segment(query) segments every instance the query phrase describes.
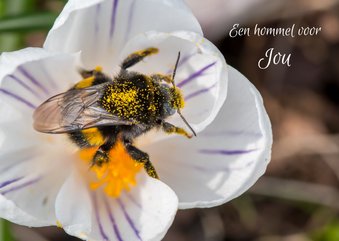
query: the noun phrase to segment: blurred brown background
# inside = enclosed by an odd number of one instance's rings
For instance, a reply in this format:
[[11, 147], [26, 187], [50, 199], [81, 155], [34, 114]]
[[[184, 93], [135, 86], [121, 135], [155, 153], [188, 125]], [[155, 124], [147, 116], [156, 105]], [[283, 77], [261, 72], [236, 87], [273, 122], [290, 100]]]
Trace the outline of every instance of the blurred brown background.
[[[273, 126], [274, 140], [272, 160], [265, 175], [245, 194], [233, 201], [216, 208], [179, 211], [173, 224], [164, 240], [169, 241], [314, 241], [339, 241], [339, 134], [339, 8], [337, 0], [242, 0], [214, 0], [210, 1], [187, 0], [203, 27], [205, 34], [217, 45], [224, 55], [228, 63], [239, 70], [258, 88], [262, 95]], [[236, 23], [253, 29], [256, 24], [268, 27], [288, 27], [294, 24], [298, 26], [322, 27], [320, 34], [316, 36], [286, 37], [258, 36], [228, 38], [229, 29]], [[64, 234], [62, 230], [55, 228], [30, 229], [22, 227], [12, 226], [17, 239], [24, 241], [62, 241], [78, 240]], [[291, 67], [280, 65], [272, 65], [266, 70], [259, 69], [257, 65], [259, 59], [263, 57], [267, 49], [272, 47], [283, 53], [291, 54]], [[35, 32], [23, 35], [22, 42], [28, 46], [42, 46], [46, 31]], [[39, 0], [37, 5], [42, 9], [59, 12], [63, 5], [63, 1], [53, 0], [47, 1]]]
[[[339, 241], [339, 220], [338, 216], [339, 202], [339, 134], [339, 9], [337, 1], [262, 1], [244, 1], [237, 5], [236, 1], [214, 1], [218, 7], [235, 4], [238, 8], [222, 10], [231, 14], [223, 17], [224, 29], [221, 34], [211, 30], [213, 24], [222, 25], [218, 20], [202, 23], [205, 31], [222, 51], [228, 63], [242, 72], [260, 91], [272, 123], [274, 138], [272, 160], [265, 175], [246, 193], [237, 199], [220, 207], [204, 210], [181, 211], [165, 240], [240, 241]], [[284, 28], [294, 25], [299, 26], [322, 27], [320, 34], [316, 36], [284, 37], [258, 36], [228, 38], [229, 29], [236, 23], [253, 29], [256, 23], [261, 27]], [[260, 58], [264, 57], [266, 50], [273, 47], [277, 51], [291, 55], [291, 68], [284, 65], [272, 65], [266, 70], [259, 69], [257, 65]], [[205, 17], [218, 15], [218, 13], [206, 13]]]

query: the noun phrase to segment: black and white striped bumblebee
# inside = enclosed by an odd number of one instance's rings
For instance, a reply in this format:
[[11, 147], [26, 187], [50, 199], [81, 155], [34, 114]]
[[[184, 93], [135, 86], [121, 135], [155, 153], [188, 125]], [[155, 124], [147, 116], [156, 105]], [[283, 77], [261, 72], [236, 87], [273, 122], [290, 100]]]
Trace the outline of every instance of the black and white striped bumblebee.
[[77, 144], [81, 149], [95, 146], [99, 147], [92, 160], [92, 165], [100, 166], [109, 161], [109, 151], [120, 141], [132, 159], [143, 164], [148, 175], [154, 178], [159, 178], [149, 158], [148, 154], [140, 150], [133, 145], [133, 139], [155, 128], [160, 128], [168, 133], [176, 133], [191, 138], [192, 136], [183, 129], [166, 122], [167, 117], [178, 113], [190, 129], [194, 135], [196, 134], [179, 111], [185, 106], [181, 90], [175, 86], [174, 79], [176, 70], [180, 57], [179, 53], [172, 76], [159, 74], [145, 75], [138, 72], [128, 71], [127, 69], [141, 61], [147, 56], [158, 53], [158, 49], [151, 47], [131, 54], [122, 62], [120, 73], [112, 79], [103, 73], [99, 67], [91, 71], [80, 71], [83, 79], [67, 91], [52, 97], [40, 105], [34, 112], [34, 128], [40, 132], [54, 134], [67, 133], [73, 142]]

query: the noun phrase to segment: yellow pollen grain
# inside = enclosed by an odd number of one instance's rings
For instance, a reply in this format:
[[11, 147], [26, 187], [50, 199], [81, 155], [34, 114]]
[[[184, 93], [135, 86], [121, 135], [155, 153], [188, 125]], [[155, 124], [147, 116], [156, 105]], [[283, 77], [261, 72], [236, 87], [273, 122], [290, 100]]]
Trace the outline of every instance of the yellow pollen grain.
[[[113, 149], [109, 153], [109, 162], [105, 163], [101, 166], [93, 166], [91, 169], [95, 174], [97, 180], [90, 183], [90, 187], [93, 191], [101, 187], [107, 195], [111, 197], [119, 197], [122, 191], [129, 191], [132, 187], [136, 185], [136, 174], [142, 169], [143, 165], [135, 162], [126, 151], [121, 141], [118, 141]], [[98, 147], [94, 148], [90, 148], [81, 150], [79, 154], [80, 158], [86, 162], [90, 163]]]
[[129, 91], [118, 93], [116, 93], [112, 95], [112, 99], [118, 101], [124, 105], [130, 104], [131, 103], [136, 100], [135, 99], [137, 94], [137, 91], [135, 90], [127, 90]]
[[174, 106], [176, 109], [180, 109], [184, 108], [185, 103], [184, 100], [181, 90], [179, 88], [175, 87], [173, 95], [174, 97]]
[[102, 72], [103, 68], [100, 66], [96, 66], [94, 70], [97, 72]]
[[157, 109], [157, 108], [154, 104], [150, 104], [149, 108], [148, 108], [151, 112], [155, 112]]
[[56, 226], [59, 228], [63, 228], [63, 226], [59, 220], [56, 221]]
[[[131, 118], [140, 113], [140, 109], [142, 106], [140, 103], [139, 95], [140, 95], [139, 91], [135, 88], [127, 88], [126, 86], [122, 85], [118, 88], [113, 86], [108, 87], [108, 92], [109, 90], [110, 94], [103, 97], [104, 103], [103, 101], [103, 106], [107, 111], [112, 112], [117, 115], [124, 118]], [[111, 104], [113, 104], [114, 108], [115, 109], [112, 109]]]

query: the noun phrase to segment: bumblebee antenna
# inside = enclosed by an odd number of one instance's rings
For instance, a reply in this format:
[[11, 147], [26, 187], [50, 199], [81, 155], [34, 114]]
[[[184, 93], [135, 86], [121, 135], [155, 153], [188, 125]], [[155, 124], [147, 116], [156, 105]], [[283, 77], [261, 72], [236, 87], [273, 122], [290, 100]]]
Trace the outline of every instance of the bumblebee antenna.
[[176, 73], [180, 58], [181, 54], [179, 50], [178, 54], [175, 66], [173, 71], [172, 78], [172, 83], [174, 87], [176, 87], [175, 84], [174, 80], [175, 78]]
[[[176, 88], [176, 86], [174, 80], [176, 73], [180, 58], [181, 54], [179, 50], [178, 55], [175, 66], [173, 72], [172, 77], [172, 81], [171, 81], [174, 88]], [[187, 121], [182, 114], [180, 110], [180, 107], [179, 109], [178, 107], [177, 112], [184, 122], [189, 128], [192, 132], [195, 135], [193, 136], [197, 136], [195, 131], [194, 130]]]
[[194, 130], [189, 124], [182, 114], [180, 110], [178, 109], [177, 111], [179, 115], [182, 119], [186, 125], [187, 125], [194, 135], [195, 136], [197, 136], [196, 132]]

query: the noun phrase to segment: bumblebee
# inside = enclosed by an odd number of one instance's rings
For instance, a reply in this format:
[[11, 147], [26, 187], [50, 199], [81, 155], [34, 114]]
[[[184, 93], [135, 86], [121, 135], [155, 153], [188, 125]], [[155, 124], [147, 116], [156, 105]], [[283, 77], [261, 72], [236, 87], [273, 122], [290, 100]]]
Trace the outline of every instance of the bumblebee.
[[98, 147], [90, 165], [100, 166], [109, 161], [109, 152], [118, 142], [122, 143], [130, 157], [138, 163], [142, 163], [148, 175], [154, 178], [159, 178], [147, 154], [134, 146], [133, 139], [155, 128], [161, 129], [167, 133], [176, 133], [191, 138], [193, 134], [188, 134], [184, 129], [166, 122], [166, 118], [178, 113], [195, 136], [196, 134], [182, 115], [180, 110], [185, 106], [181, 90], [175, 86], [174, 78], [180, 57], [179, 53], [172, 76], [159, 74], [147, 75], [127, 70], [150, 55], [158, 53], [158, 49], [152, 47], [130, 54], [122, 63], [120, 72], [113, 79], [103, 73], [100, 67], [90, 71], [80, 70], [83, 79], [67, 91], [50, 98], [39, 106], [35, 111], [33, 116], [35, 129], [40, 132], [54, 134], [67, 133], [71, 140], [80, 148]]

